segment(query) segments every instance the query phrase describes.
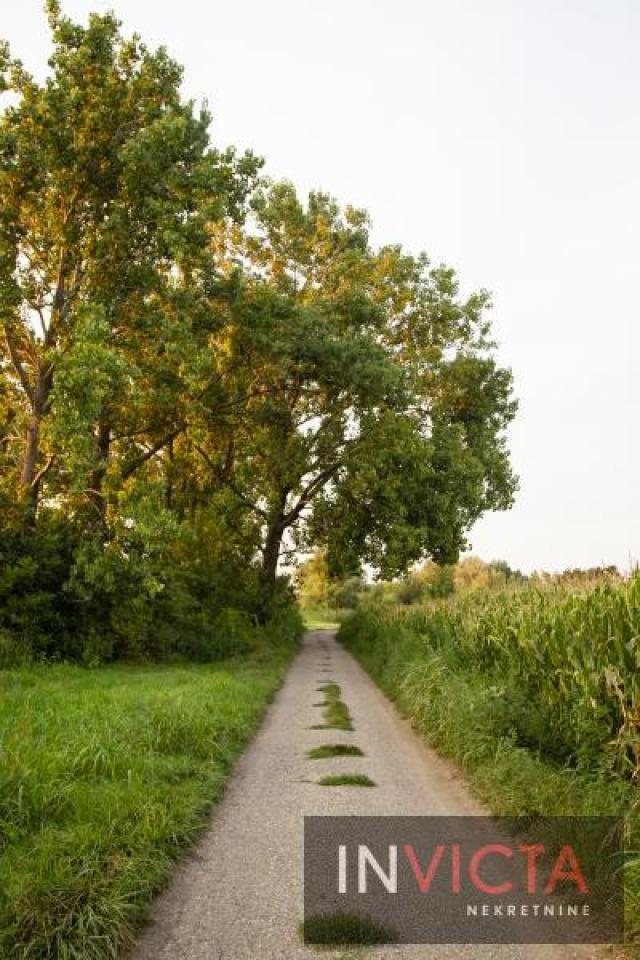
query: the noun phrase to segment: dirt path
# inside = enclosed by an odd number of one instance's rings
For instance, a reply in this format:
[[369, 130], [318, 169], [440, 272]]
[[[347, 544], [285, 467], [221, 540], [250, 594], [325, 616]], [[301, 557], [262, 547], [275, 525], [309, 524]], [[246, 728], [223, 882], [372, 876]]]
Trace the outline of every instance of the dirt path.
[[[426, 748], [348, 653], [327, 632], [307, 633], [302, 651], [296, 659], [260, 731], [237, 766], [224, 799], [196, 850], [178, 871], [169, 889], [155, 901], [151, 923], [141, 938], [134, 960], [306, 960], [357, 956], [347, 950], [326, 951], [302, 946], [298, 931], [302, 915], [303, 815], [482, 814], [454, 769]], [[595, 948], [488, 946], [420, 946], [378, 947], [357, 955], [365, 960], [447, 960], [455, 958], [486, 960], [554, 960], [603, 956]], [[320, 720], [318, 685], [329, 680], [339, 683], [353, 718], [356, 733], [308, 729]], [[377, 784], [375, 789], [317, 786], [318, 776], [343, 772], [368, 774]], [[366, 756], [309, 760], [305, 751], [325, 743], [357, 743]]]

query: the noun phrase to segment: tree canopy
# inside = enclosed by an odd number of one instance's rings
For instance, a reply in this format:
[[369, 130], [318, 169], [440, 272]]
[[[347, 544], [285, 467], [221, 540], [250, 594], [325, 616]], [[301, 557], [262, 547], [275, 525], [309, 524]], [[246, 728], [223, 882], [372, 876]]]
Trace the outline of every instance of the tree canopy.
[[[284, 594], [277, 577], [282, 564], [313, 548], [324, 548], [331, 574], [357, 575], [364, 564], [383, 576], [396, 576], [423, 559], [454, 563], [472, 525], [487, 510], [509, 508], [515, 489], [504, 432], [515, 412], [510, 372], [498, 366], [487, 316], [489, 297], [485, 291], [462, 297], [455, 272], [395, 245], [373, 246], [368, 215], [316, 190], [303, 199], [291, 183], [266, 181], [255, 156], [212, 146], [209, 114], [181, 96], [181, 69], [164, 50], [150, 51], [138, 37], [125, 38], [113, 15], [92, 15], [86, 27], [74, 23], [50, 0], [47, 6], [54, 48], [45, 82], [34, 81], [5, 45], [0, 48], [0, 89], [9, 96], [0, 116], [0, 447], [1, 548], [6, 566], [41, 572], [9, 579], [14, 590], [63, 596], [70, 611], [51, 627], [44, 597], [30, 626], [12, 613], [0, 581], [0, 622], [27, 633], [33, 646], [84, 618], [87, 636], [122, 634], [123, 650], [132, 643], [121, 613], [145, 602], [153, 618], [197, 625], [229, 606], [266, 619]], [[140, 626], [135, 643], [149, 653], [151, 627]], [[61, 562], [41, 565], [48, 537]]]

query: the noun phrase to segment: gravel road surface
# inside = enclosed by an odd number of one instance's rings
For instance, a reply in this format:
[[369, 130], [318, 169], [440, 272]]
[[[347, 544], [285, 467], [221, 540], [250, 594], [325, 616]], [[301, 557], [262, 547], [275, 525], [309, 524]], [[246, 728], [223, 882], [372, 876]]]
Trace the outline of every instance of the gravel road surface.
[[[612, 956], [607, 948], [554, 946], [401, 945], [360, 950], [321, 950], [301, 944], [299, 926], [302, 917], [303, 823], [304, 815], [465, 815], [486, 813], [471, 796], [457, 770], [430, 751], [401, 718], [352, 657], [338, 645], [330, 632], [309, 632], [259, 732], [236, 767], [223, 800], [194, 851], [178, 868], [168, 889], [157, 898], [133, 956], [135, 960], [353, 960], [494, 960], [567, 960]], [[309, 729], [322, 720], [317, 686], [332, 680], [339, 683], [355, 724], [355, 733]], [[309, 760], [305, 751], [326, 743], [357, 743], [366, 756]], [[315, 782], [322, 775], [342, 773], [365, 773], [375, 781], [376, 788], [322, 787]]]

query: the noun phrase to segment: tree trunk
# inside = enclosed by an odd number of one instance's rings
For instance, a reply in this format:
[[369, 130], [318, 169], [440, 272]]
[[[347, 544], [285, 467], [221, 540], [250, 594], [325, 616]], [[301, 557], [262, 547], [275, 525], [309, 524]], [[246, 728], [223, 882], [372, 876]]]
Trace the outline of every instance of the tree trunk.
[[269, 595], [272, 596], [277, 577], [277, 570], [281, 544], [284, 531], [281, 523], [274, 523], [268, 528], [267, 536], [263, 550], [263, 560], [261, 574], [261, 578], [265, 588]]
[[102, 417], [98, 425], [96, 444], [96, 465], [91, 474], [89, 486], [89, 497], [95, 509], [100, 524], [104, 525], [106, 521], [106, 512], [107, 506], [104, 491], [104, 481], [107, 469], [111, 440], [111, 431], [109, 423]]
[[170, 511], [173, 509], [173, 476], [174, 446], [174, 441], [172, 437], [167, 446], [168, 465], [166, 468], [165, 475], [166, 479], [165, 502], [166, 509]]
[[28, 423], [21, 476], [21, 481], [25, 506], [25, 527], [29, 530], [35, 529], [39, 500], [41, 477], [37, 471], [40, 454], [41, 421], [47, 409], [53, 378], [53, 369], [50, 365], [45, 372], [39, 370], [31, 404], [31, 415]]
[[35, 531], [39, 497], [39, 485], [36, 481], [36, 467], [39, 455], [40, 441], [40, 416], [32, 412], [27, 429], [24, 457], [21, 475], [22, 495], [22, 500], [24, 507], [24, 526], [27, 531]]
[[277, 571], [281, 545], [286, 527], [285, 514], [288, 491], [283, 489], [279, 495], [276, 505], [269, 517], [267, 524], [267, 533], [263, 550], [263, 560], [260, 574], [261, 588], [261, 608], [259, 614], [261, 622], [265, 622], [269, 617], [272, 608], [277, 578]]

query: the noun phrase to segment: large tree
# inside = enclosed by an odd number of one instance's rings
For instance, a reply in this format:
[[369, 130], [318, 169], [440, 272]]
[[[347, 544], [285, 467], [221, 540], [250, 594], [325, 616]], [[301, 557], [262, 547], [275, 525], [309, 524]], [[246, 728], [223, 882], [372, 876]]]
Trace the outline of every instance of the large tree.
[[[87, 635], [110, 616], [126, 611], [116, 632], [125, 637], [133, 607], [140, 625], [147, 622], [147, 602], [166, 620], [174, 598], [197, 634], [201, 622], [226, 604], [269, 614], [281, 563], [314, 546], [325, 550], [331, 574], [355, 574], [365, 562], [385, 576], [397, 574], [419, 558], [454, 561], [470, 527], [484, 510], [509, 506], [515, 486], [505, 444], [505, 428], [514, 413], [510, 373], [497, 365], [486, 317], [487, 293], [461, 298], [454, 272], [395, 246], [373, 247], [366, 214], [314, 192], [303, 202], [289, 183], [255, 185], [258, 164], [253, 156], [216, 151], [209, 143], [209, 117], [180, 96], [181, 69], [162, 50], [150, 52], [137, 37], [125, 39], [114, 16], [93, 16], [81, 27], [62, 15], [57, 0], [47, 0], [54, 48], [46, 81], [39, 83], [0, 45], [0, 90], [9, 96], [0, 118], [0, 502], [10, 556], [37, 555], [51, 525], [66, 544], [55, 590], [80, 599]], [[16, 504], [19, 524], [6, 523]]]
[[99, 513], [105, 509], [101, 489], [113, 440], [131, 440], [131, 459], [123, 469], [128, 476], [150, 451], [161, 449], [183, 428], [184, 385], [178, 382], [176, 353], [187, 350], [198, 290], [206, 294], [207, 268], [204, 258], [211, 223], [234, 212], [242, 202], [256, 166], [251, 156], [237, 160], [231, 150], [221, 154], [209, 146], [209, 116], [180, 97], [181, 69], [162, 49], [151, 53], [138, 38], [124, 39], [113, 16], [92, 15], [86, 28], [62, 16], [57, 0], [47, 0], [54, 49], [47, 79], [40, 85], [9, 54], [7, 46], [0, 48], [1, 87], [13, 97], [0, 118], [0, 317], [5, 373], [9, 369], [24, 429], [24, 441], [12, 450], [28, 524], [34, 524], [43, 478], [51, 469], [69, 473], [69, 459], [58, 456], [66, 418], [55, 434], [47, 429], [55, 403], [57, 371], [65, 367], [60, 403], [73, 408], [71, 446], [80, 432], [88, 459], [84, 484]]
[[491, 353], [485, 292], [461, 300], [453, 271], [430, 266], [426, 256], [412, 257], [396, 246], [375, 250], [369, 240], [367, 215], [348, 207], [343, 213], [328, 195], [313, 193], [304, 205], [287, 183], [263, 188], [254, 198], [252, 227], [245, 231], [228, 231], [221, 247], [230, 265], [242, 264], [243, 278], [231, 307], [230, 331], [226, 333], [224, 382], [230, 399], [238, 398], [238, 405], [199, 446], [204, 457], [262, 528], [262, 581], [267, 598], [272, 590], [283, 549], [326, 544], [332, 569], [351, 572], [366, 561], [385, 574], [398, 573], [423, 555], [452, 562], [465, 542], [465, 532], [484, 510], [509, 506], [515, 485], [504, 442], [504, 429], [514, 413], [510, 373], [497, 367]]

